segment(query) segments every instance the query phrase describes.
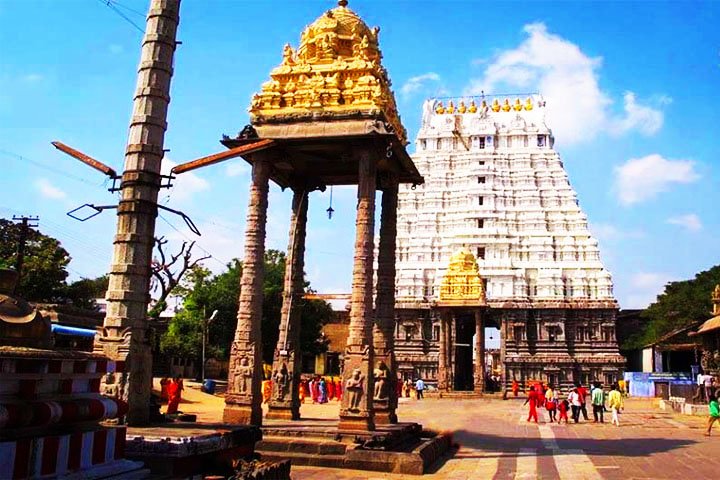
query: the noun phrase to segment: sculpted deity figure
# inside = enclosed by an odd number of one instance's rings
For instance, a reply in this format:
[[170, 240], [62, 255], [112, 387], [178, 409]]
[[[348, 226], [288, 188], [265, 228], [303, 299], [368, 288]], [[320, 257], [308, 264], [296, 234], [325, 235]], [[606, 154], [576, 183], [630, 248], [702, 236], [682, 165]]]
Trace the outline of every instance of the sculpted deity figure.
[[388, 398], [388, 387], [387, 383], [389, 371], [387, 366], [384, 362], [380, 361], [374, 371], [375, 384], [374, 389], [374, 400], [384, 400]]
[[284, 47], [283, 52], [283, 57], [282, 64], [285, 65], [293, 65], [296, 63], [294, 57], [295, 53], [293, 49], [290, 44], [286, 44]]
[[320, 58], [333, 58], [335, 54], [335, 48], [333, 40], [330, 35], [331, 34], [327, 34], [320, 39], [319, 45], [321, 53]]
[[234, 374], [236, 388], [239, 393], [247, 393], [249, 390], [249, 385], [252, 378], [252, 367], [247, 357], [243, 356], [236, 361], [236, 364]]
[[363, 393], [364, 385], [363, 387], [364, 380], [364, 376], [359, 368], [354, 369], [350, 378], [346, 382], [346, 391], [348, 395], [348, 410], [353, 411], [359, 411], [359, 408]]
[[288, 369], [286, 364], [282, 362], [281, 368], [275, 372], [274, 376], [274, 380], [276, 384], [276, 396], [277, 400], [283, 401], [288, 392], [288, 385], [289, 381], [288, 374]]

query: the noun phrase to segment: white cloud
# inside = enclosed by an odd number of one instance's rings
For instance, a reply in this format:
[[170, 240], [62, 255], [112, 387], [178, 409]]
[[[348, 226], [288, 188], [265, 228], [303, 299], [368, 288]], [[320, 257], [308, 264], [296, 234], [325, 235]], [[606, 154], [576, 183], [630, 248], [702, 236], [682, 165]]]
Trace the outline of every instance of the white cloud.
[[616, 119], [610, 123], [610, 128], [612, 133], [621, 134], [635, 129], [646, 135], [651, 135], [657, 132], [662, 126], [664, 119], [663, 113], [658, 110], [637, 103], [635, 94], [627, 91], [624, 95], [624, 108], [625, 116]]
[[[189, 199], [196, 193], [209, 189], [210, 183], [206, 180], [192, 172], [178, 174], [173, 183], [173, 187], [170, 193], [171, 199], [179, 201], [184, 201]], [[162, 174], [167, 175], [177, 163], [165, 157], [162, 162]], [[163, 195], [162, 190], [160, 195]]]
[[[611, 108], [613, 101], [612, 97], [599, 87], [598, 73], [602, 65], [602, 57], [592, 57], [581, 50], [579, 46], [555, 34], [550, 33], [542, 22], [525, 25], [524, 30], [528, 36], [520, 45], [513, 49], [502, 51], [487, 65], [481, 77], [472, 80], [464, 92], [469, 95], [516, 90], [539, 91], [547, 102], [547, 120], [559, 141], [569, 144], [592, 140], [599, 132], [606, 131], [612, 134], [620, 134], [635, 130], [647, 135], [657, 132], [663, 122], [663, 113], [656, 108], [638, 103], [634, 92], [625, 92], [623, 114], [613, 115]], [[660, 105], [668, 103], [668, 96], [657, 97], [654, 103]]]
[[624, 205], [629, 205], [653, 198], [658, 194], [667, 191], [671, 185], [676, 183], [685, 184], [694, 182], [700, 178], [699, 174], [695, 171], [695, 162], [688, 160], [674, 160], [666, 159], [658, 154], [652, 154], [644, 157], [631, 159], [619, 167], [615, 167], [615, 187], [620, 203]]
[[630, 278], [630, 292], [625, 299], [621, 302], [623, 308], [644, 308], [656, 300], [656, 297], [662, 293], [666, 284], [672, 280], [672, 275], [660, 272], [639, 272], [634, 274]]
[[54, 185], [48, 179], [44, 178], [40, 178], [35, 182], [35, 186], [38, 190], [41, 195], [45, 198], [56, 200], [61, 200], [67, 198], [67, 194], [65, 192]]
[[44, 77], [40, 74], [34, 73], [30, 73], [32, 74], [27, 74], [22, 77], [22, 80], [29, 83], [36, 83], [44, 79]]
[[252, 171], [251, 170], [250, 165], [246, 163], [243, 159], [239, 158], [234, 160], [227, 164], [226, 169], [226, 175], [229, 177], [244, 176]]
[[618, 240], [631, 238], [632, 239], [637, 239], [645, 237], [645, 232], [638, 230], [624, 230], [612, 224], [602, 223], [592, 223], [589, 227], [591, 231], [598, 240], [610, 242]]
[[680, 226], [692, 232], [697, 232], [702, 230], [703, 226], [701, 221], [697, 214], [692, 213], [683, 215], [675, 216], [667, 219], [667, 223]]
[[440, 76], [434, 72], [430, 72], [412, 77], [405, 82], [400, 88], [400, 92], [403, 97], [406, 98], [425, 89], [430, 83], [438, 83], [440, 80]]

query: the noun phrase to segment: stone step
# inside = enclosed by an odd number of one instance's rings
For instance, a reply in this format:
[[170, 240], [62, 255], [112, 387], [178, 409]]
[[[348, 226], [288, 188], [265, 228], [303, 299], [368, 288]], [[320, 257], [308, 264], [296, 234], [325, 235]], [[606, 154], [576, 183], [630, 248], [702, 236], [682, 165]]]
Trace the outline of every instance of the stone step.
[[339, 454], [310, 454], [298, 452], [293, 452], [285, 451], [281, 452], [256, 449], [256, 453], [259, 454], [261, 459], [265, 461], [273, 461], [290, 460], [292, 465], [305, 466], [311, 466], [335, 468], [344, 468], [345, 460], [345, 455]]
[[259, 450], [277, 452], [290, 452], [319, 455], [344, 455], [347, 449], [347, 445], [336, 441], [327, 440], [323, 438], [275, 436], [265, 435], [261, 441], [256, 444], [256, 449]]

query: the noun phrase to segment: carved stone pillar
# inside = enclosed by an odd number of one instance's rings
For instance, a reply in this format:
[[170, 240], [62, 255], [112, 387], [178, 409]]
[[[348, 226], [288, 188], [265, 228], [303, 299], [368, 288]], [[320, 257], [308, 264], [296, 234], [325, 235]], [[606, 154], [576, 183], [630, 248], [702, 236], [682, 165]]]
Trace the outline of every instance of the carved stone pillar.
[[376, 178], [376, 163], [369, 150], [363, 148], [359, 153], [359, 172], [355, 251], [354, 258], [349, 331], [342, 372], [343, 392], [338, 430], [374, 430], [373, 394], [374, 390], [372, 333], [373, 325], [373, 285], [374, 221]]
[[288, 251], [284, 281], [283, 300], [278, 342], [274, 353], [273, 366], [273, 390], [267, 418], [291, 419], [296, 420], [300, 419], [300, 404], [298, 391], [301, 369], [300, 333], [301, 325], [301, 305], [303, 290], [304, 259], [308, 202], [308, 193], [306, 188], [294, 190], [290, 227]]
[[382, 202], [380, 234], [378, 253], [378, 261], [376, 295], [375, 322], [373, 330], [373, 339], [375, 363], [375, 385], [373, 398], [375, 414], [375, 423], [380, 424], [397, 423], [397, 368], [394, 349], [395, 303], [395, 263], [398, 178], [394, 175], [384, 179]]
[[222, 421], [228, 423], [262, 425], [261, 384], [263, 378], [262, 359], [261, 327], [263, 294], [265, 241], [268, 201], [269, 177], [271, 166], [264, 154], [254, 155], [246, 226], [245, 245], [245, 255], [243, 263], [236, 332], [231, 348], [228, 384], [225, 400], [226, 404]]
[[449, 313], [448, 311], [444, 309], [440, 311], [440, 323], [439, 346], [438, 377], [438, 389], [442, 391], [446, 391], [450, 389], [450, 385], [448, 381], [449, 377], [448, 359], [449, 359], [448, 353]]
[[180, 0], [152, 0], [148, 14], [146, 32], [143, 40], [131, 121], [129, 131], [117, 213], [117, 228], [113, 243], [113, 255], [106, 298], [107, 306], [105, 319], [95, 339], [94, 351], [108, 357], [113, 363], [112, 372], [105, 379], [104, 390], [116, 392], [118, 397], [128, 402], [127, 424], [134, 426], [148, 424], [150, 413], [149, 405], [152, 391], [152, 359], [151, 344], [152, 332], [147, 319], [150, 273], [157, 208], [157, 199], [161, 181], [160, 176], [172, 73], [180, 4]]
[[476, 328], [475, 337], [475, 362], [473, 371], [474, 391], [477, 393], [482, 393], [484, 389], [485, 379], [485, 346], [484, 329], [482, 315], [482, 313], [479, 309], [475, 311], [475, 324]]

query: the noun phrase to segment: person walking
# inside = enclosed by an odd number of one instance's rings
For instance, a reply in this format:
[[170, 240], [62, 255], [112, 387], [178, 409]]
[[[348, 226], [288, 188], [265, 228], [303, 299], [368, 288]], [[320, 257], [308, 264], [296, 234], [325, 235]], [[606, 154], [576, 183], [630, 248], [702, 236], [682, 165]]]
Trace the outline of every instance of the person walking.
[[605, 396], [602, 387], [600, 383], [596, 382], [591, 392], [591, 401], [593, 409], [594, 423], [597, 423], [599, 418], [600, 423], [604, 423]]
[[423, 392], [425, 388], [424, 381], [420, 378], [419, 377], [415, 384], [416, 393], [417, 397], [418, 400], [423, 398]]
[[514, 397], [518, 397], [519, 393], [519, 385], [517, 381], [513, 379], [511, 389]]
[[538, 415], [537, 411], [538, 399], [538, 392], [536, 392], [534, 386], [530, 386], [528, 394], [525, 402], [523, 405], [529, 404], [529, 407], [527, 421], [530, 422], [533, 418], [535, 423], [538, 423]]
[[612, 388], [608, 395], [608, 405], [611, 410], [612, 418], [611, 423], [619, 427], [619, 419], [618, 415], [619, 411], [623, 408], [623, 397], [621, 393], [617, 384], [613, 384]]
[[553, 423], [557, 420], [556, 418], [558, 397], [557, 392], [553, 387], [552, 384], [548, 384], [547, 392], [546, 390], [545, 395], [545, 407], [547, 410], [550, 418], [550, 422]]
[[184, 388], [182, 379], [178, 375], [174, 380], [170, 381], [167, 385], [168, 400], [168, 404], [166, 414], [176, 414], [178, 411], [178, 407], [181, 400], [182, 392]]
[[322, 376], [318, 383], [318, 393], [319, 391], [318, 401], [321, 405], [328, 402], [328, 396], [327, 385], [325, 380]]
[[558, 402], [558, 411], [559, 413], [558, 424], [561, 424], [563, 419], [565, 420], [565, 424], [568, 425], [568, 415], [569, 403], [567, 399], [564, 399]]
[[585, 421], [588, 421], [589, 419], [586, 406], [586, 399], [588, 395], [588, 390], [581, 384], [577, 384], [577, 391], [580, 397], [580, 411], [582, 414]]
[[570, 405], [572, 412], [572, 416], [574, 423], [578, 423], [581, 409], [581, 398], [577, 388], [573, 388], [573, 389], [568, 396], [568, 402]]
[[705, 396], [705, 398], [708, 403], [710, 402], [710, 397], [713, 396], [713, 391], [714, 376], [712, 375], [707, 374], [703, 377]]
[[709, 412], [707, 432], [705, 434], [706, 436], [710, 436], [712, 427], [714, 423], [720, 419], [720, 407], [718, 403], [717, 397], [715, 395], [711, 395], [709, 399], [708, 408]]

